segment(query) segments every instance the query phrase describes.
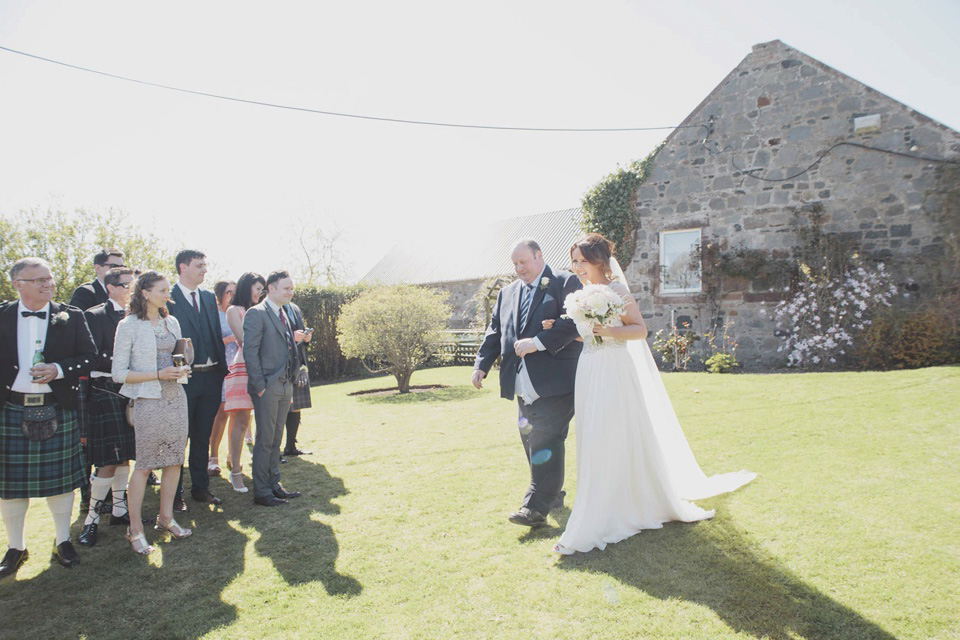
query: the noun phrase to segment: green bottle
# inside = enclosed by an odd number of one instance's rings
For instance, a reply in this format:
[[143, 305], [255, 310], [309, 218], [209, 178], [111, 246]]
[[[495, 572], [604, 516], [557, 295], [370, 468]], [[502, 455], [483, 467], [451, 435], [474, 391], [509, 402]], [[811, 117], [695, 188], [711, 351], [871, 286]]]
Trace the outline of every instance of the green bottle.
[[[41, 340], [36, 340], [35, 345], [35, 352], [32, 359], [32, 365], [44, 364], [44, 357], [42, 351], [42, 345]], [[41, 377], [34, 376], [33, 379], [35, 381]]]

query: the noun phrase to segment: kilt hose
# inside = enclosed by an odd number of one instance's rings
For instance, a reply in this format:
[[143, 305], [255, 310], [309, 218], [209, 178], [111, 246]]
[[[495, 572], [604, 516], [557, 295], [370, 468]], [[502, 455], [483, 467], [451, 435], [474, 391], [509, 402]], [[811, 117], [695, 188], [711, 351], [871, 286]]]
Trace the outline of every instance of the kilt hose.
[[20, 429], [24, 407], [7, 402], [0, 413], [0, 499], [22, 499], [54, 496], [71, 492], [85, 483], [84, 472], [85, 463], [81, 450], [77, 411], [56, 406], [56, 413], [59, 426], [56, 433], [49, 440], [33, 441], [26, 439]]
[[129, 400], [108, 388], [100, 388], [105, 384], [96, 379], [91, 384], [90, 396], [88, 402], [87, 439], [86, 451], [88, 463], [98, 467], [119, 464], [125, 461], [135, 459], [136, 453], [135, 430], [126, 423], [125, 409]]

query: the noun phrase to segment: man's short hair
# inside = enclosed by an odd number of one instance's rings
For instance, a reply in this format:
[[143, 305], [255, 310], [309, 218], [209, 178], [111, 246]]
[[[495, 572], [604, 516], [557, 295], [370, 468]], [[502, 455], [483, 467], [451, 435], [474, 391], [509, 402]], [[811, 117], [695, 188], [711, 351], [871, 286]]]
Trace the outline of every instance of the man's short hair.
[[188, 249], [184, 249], [177, 254], [175, 260], [175, 266], [178, 276], [181, 273], [180, 266], [182, 264], [189, 266], [193, 259], [203, 259], [207, 256], [203, 252], [196, 250]]
[[531, 250], [534, 255], [538, 252], [542, 251], [540, 246], [537, 241], [531, 238], [521, 238], [514, 243], [514, 249], [515, 249], [521, 246], [525, 246]]
[[135, 276], [135, 272], [132, 268], [124, 267], [115, 267], [110, 269], [104, 277], [104, 284], [109, 285], [118, 286], [120, 283], [121, 277], [125, 275]]
[[15, 262], [9, 271], [9, 275], [12, 283], [17, 277], [24, 269], [35, 267], [45, 267], [52, 270], [50, 264], [44, 259], [36, 257], [25, 257]]
[[115, 248], [103, 248], [101, 251], [94, 255], [93, 261], [95, 265], [100, 266], [106, 265], [107, 261], [110, 257], [114, 257], [125, 258], [124, 252]]
[[292, 277], [287, 271], [283, 270], [279, 270], [273, 272], [269, 274], [266, 280], [266, 286], [269, 288], [270, 285], [275, 283], [283, 279]]

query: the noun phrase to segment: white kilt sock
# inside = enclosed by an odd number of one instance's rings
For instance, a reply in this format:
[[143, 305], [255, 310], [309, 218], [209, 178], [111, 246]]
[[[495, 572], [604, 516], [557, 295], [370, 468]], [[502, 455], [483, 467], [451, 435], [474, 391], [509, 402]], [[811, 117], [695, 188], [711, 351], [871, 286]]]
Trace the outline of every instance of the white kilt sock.
[[7, 534], [8, 542], [8, 547], [12, 549], [23, 550], [25, 549], [24, 537], [25, 517], [29, 504], [29, 499], [0, 499], [0, 511]]
[[[70, 524], [74, 499], [74, 491], [46, 498], [48, 508], [52, 514], [55, 528], [56, 540], [56, 544], [60, 544], [69, 540], [70, 534]], [[93, 503], [90, 508], [93, 509]]]

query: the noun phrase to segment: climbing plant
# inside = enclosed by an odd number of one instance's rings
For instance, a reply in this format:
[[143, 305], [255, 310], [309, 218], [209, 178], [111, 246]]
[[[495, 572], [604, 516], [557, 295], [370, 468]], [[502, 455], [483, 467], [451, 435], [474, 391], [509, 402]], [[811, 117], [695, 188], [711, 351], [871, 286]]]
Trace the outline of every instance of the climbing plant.
[[581, 228], [586, 232], [599, 232], [614, 243], [616, 259], [625, 267], [632, 260], [636, 246], [636, 233], [639, 223], [637, 208], [637, 190], [646, 180], [654, 158], [663, 146], [662, 142], [651, 153], [641, 160], [634, 161], [625, 167], [619, 167], [587, 191], [582, 200], [581, 207], [582, 213]]

